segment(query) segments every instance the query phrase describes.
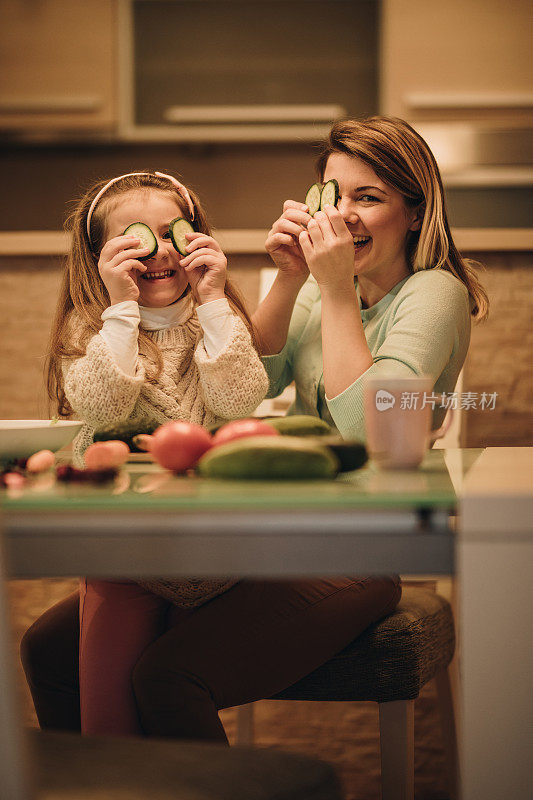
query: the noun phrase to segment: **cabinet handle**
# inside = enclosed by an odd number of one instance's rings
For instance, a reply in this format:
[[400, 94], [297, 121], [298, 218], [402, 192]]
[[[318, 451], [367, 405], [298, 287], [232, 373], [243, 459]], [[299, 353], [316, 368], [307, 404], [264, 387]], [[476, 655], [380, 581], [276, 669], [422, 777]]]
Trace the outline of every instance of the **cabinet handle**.
[[410, 109], [429, 110], [474, 109], [497, 109], [528, 108], [533, 106], [533, 93], [496, 93], [476, 92], [462, 93], [415, 92], [404, 95], [403, 101]]
[[166, 122], [177, 124], [187, 124], [284, 123], [308, 123], [331, 122], [338, 117], [345, 116], [347, 112], [342, 106], [334, 104], [296, 105], [258, 105], [219, 105], [197, 106], [173, 106], [166, 108], [163, 115]]
[[81, 96], [45, 96], [7, 97], [0, 97], [0, 113], [10, 113], [14, 114], [25, 113], [92, 113], [103, 107], [103, 98], [95, 95]]

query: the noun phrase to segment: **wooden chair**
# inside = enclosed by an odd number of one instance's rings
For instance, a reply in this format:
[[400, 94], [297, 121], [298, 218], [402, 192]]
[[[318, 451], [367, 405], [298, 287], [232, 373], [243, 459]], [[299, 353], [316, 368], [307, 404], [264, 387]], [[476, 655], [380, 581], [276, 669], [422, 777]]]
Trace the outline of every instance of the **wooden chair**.
[[[345, 649], [315, 671], [271, 699], [322, 701], [376, 701], [379, 705], [382, 794], [383, 800], [412, 800], [414, 796], [414, 702], [424, 685], [433, 679], [436, 685], [449, 781], [450, 797], [455, 798], [458, 779], [456, 734], [450, 679], [448, 669], [454, 653], [455, 641], [453, 614], [449, 602], [430, 589], [413, 585], [404, 587], [401, 601], [393, 614], [369, 628]], [[253, 738], [253, 703], [238, 710], [237, 739], [238, 743], [251, 742]]]

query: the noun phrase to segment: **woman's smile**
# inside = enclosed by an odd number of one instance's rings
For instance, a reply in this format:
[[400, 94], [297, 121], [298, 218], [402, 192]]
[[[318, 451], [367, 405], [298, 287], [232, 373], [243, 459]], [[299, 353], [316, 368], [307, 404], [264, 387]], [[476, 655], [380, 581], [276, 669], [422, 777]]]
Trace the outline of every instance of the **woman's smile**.
[[371, 243], [371, 236], [353, 236], [355, 252], [357, 253], [363, 249], [367, 245]]

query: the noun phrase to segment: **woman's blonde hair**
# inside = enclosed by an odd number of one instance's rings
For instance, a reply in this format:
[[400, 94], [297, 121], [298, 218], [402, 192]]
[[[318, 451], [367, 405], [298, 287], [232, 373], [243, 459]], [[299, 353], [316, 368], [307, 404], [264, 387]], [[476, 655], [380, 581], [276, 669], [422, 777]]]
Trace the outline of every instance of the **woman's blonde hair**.
[[[116, 204], [120, 196], [128, 192], [142, 190], [159, 190], [170, 194], [176, 202], [183, 217], [191, 221], [191, 213], [185, 200], [169, 180], [151, 173], [143, 173], [125, 176], [111, 185], [96, 205], [90, 223], [90, 240], [87, 230], [87, 215], [94, 197], [108, 182], [107, 178], [97, 182], [88, 189], [79, 200], [65, 224], [65, 228], [71, 235], [71, 244], [66, 258], [56, 311], [50, 335], [46, 366], [48, 397], [56, 406], [60, 416], [71, 416], [72, 409], [65, 395], [61, 365], [63, 360], [83, 356], [88, 339], [102, 328], [101, 314], [110, 304], [109, 294], [99, 274], [98, 265], [99, 254], [106, 240], [106, 222], [108, 213]], [[139, 334], [139, 351], [155, 365], [155, 372], [148, 377], [152, 379], [159, 375], [163, 366], [161, 354], [157, 345], [141, 328]], [[226, 278], [225, 293], [232, 308], [245, 322], [255, 343], [252, 325], [241, 295], [230, 280]], [[205, 213], [195, 192], [188, 189], [194, 208], [194, 230], [210, 235], [210, 227]], [[76, 340], [72, 341], [70, 322], [74, 318], [76, 323]]]
[[340, 153], [361, 159], [372, 168], [378, 177], [402, 194], [408, 208], [418, 208], [422, 220], [420, 229], [411, 233], [407, 242], [407, 255], [408, 263], [413, 272], [428, 269], [446, 269], [464, 283], [473, 301], [471, 313], [476, 320], [483, 320], [488, 314], [488, 297], [477, 276], [477, 269], [482, 265], [461, 256], [453, 241], [447, 218], [443, 186], [436, 160], [424, 139], [407, 123], [400, 119], [381, 116], [375, 116], [364, 120], [340, 120], [334, 123], [317, 161], [318, 176], [323, 180], [327, 159], [334, 153]]

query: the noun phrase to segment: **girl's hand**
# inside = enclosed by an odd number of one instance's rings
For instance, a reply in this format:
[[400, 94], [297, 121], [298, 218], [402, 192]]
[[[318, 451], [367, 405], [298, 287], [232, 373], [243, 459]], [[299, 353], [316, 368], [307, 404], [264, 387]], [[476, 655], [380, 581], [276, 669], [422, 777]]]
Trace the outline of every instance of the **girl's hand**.
[[288, 199], [284, 204], [283, 215], [274, 222], [265, 243], [265, 248], [277, 267], [284, 275], [305, 280], [308, 276], [309, 270], [299, 242], [299, 235], [306, 230], [308, 224], [312, 219], [308, 212], [308, 206]]
[[226, 282], [227, 260], [218, 243], [215, 239], [203, 233], [192, 232], [185, 234], [190, 243], [186, 249], [190, 254], [179, 261], [180, 265], [186, 272], [193, 294], [201, 304], [225, 297], [224, 291]]
[[139, 296], [138, 282], [138, 273], [146, 272], [147, 267], [137, 258], [148, 255], [150, 248], [140, 248], [136, 247], [140, 242], [139, 237], [122, 235], [109, 240], [102, 249], [98, 263], [99, 273], [109, 294], [111, 305], [128, 300], [137, 300]]
[[332, 205], [326, 205], [324, 211], [318, 211], [308, 225], [307, 230], [300, 233], [299, 242], [311, 273], [315, 278], [320, 287], [329, 287], [333, 288], [353, 285], [354, 275], [354, 245], [353, 238], [338, 210]]

